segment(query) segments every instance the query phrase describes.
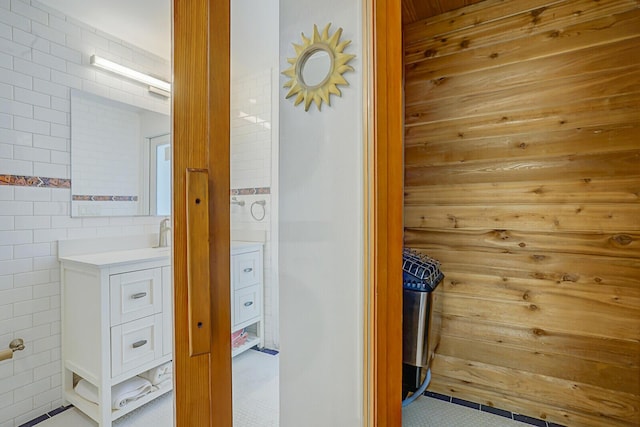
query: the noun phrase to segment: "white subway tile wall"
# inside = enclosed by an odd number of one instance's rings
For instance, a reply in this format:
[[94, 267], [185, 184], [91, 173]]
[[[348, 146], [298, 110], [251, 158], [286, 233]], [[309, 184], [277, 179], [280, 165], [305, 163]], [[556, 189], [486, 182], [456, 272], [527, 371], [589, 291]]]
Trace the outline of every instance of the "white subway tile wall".
[[[170, 106], [168, 100], [148, 94], [145, 87], [89, 66], [89, 56], [96, 54], [138, 70], [161, 76], [170, 76], [170, 62], [33, 1], [21, 0], [0, 0], [0, 175], [19, 175], [70, 179], [70, 88], [76, 89], [166, 114]], [[0, 348], [17, 336], [25, 339], [27, 347], [15, 355], [13, 361], [0, 364], [0, 427], [16, 427], [61, 405], [60, 330], [60, 292], [57, 240], [62, 239], [148, 233], [157, 231], [158, 219], [151, 217], [122, 217], [70, 218], [71, 191], [67, 188], [18, 187], [0, 186]], [[232, 81], [232, 188], [267, 188], [271, 186], [272, 102], [271, 69]], [[271, 307], [275, 297], [272, 260], [271, 194], [238, 196], [246, 202], [244, 207], [232, 206], [232, 228], [266, 231], [265, 256], [265, 336], [267, 347], [275, 348], [276, 314]], [[265, 217], [258, 221], [250, 215], [251, 203], [265, 200]], [[257, 215], [262, 208], [258, 204], [253, 210]]]
[[[170, 74], [170, 62], [37, 3], [27, 0], [0, 0], [0, 175], [23, 175], [70, 179], [70, 89], [74, 88], [162, 113], [169, 114], [169, 100], [148, 93], [145, 87], [93, 68], [89, 63], [90, 56], [96, 54], [135, 69], [168, 78]], [[57, 240], [97, 236], [113, 236], [156, 232], [159, 220], [153, 217], [128, 217], [70, 218], [70, 193], [69, 188], [52, 188], [0, 186], [0, 348], [5, 348], [14, 337], [25, 339], [26, 349], [15, 353], [14, 360], [0, 363], [0, 427], [16, 427], [61, 405], [60, 292], [59, 265], [57, 261]]]
[[[272, 163], [272, 69], [267, 69], [242, 77], [231, 76], [231, 189], [271, 188]], [[264, 250], [264, 302], [265, 324], [265, 345], [269, 348], [277, 348], [276, 319], [278, 313], [274, 312], [276, 293], [272, 258], [273, 244], [272, 235], [273, 225], [271, 220], [272, 202], [271, 194], [262, 194], [258, 195], [236, 195], [236, 199], [246, 201], [244, 206], [232, 205], [231, 214], [231, 225], [232, 229], [265, 231], [266, 235]], [[264, 211], [262, 206], [257, 204], [253, 206], [255, 218], [251, 216], [252, 202], [265, 200]], [[264, 212], [264, 217], [260, 221], [261, 216]]]

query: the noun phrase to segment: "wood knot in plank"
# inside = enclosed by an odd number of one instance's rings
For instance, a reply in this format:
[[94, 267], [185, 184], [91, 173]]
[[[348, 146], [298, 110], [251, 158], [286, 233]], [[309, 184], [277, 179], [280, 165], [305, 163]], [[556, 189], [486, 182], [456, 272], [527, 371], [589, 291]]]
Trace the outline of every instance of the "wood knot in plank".
[[630, 244], [633, 242], [633, 238], [631, 236], [623, 234], [619, 234], [612, 237], [611, 240], [620, 245], [625, 246]]
[[509, 232], [505, 230], [504, 230], [496, 229], [498, 230], [494, 230], [494, 234], [498, 239], [503, 240], [507, 240], [511, 237]]
[[569, 273], [565, 273], [564, 275], [563, 273], [562, 280], [564, 282], [578, 282], [579, 278], [579, 275]]
[[584, 178], [583, 181], [584, 182], [588, 184], [589, 183], [591, 183], [592, 179], [590, 178]]
[[525, 291], [522, 297], [523, 300], [528, 301], [530, 297], [529, 291], [527, 291], [529, 290]]
[[489, 58], [494, 59], [498, 58], [499, 56], [499, 54], [495, 52], [493, 53], [490, 55], [489, 54]]
[[535, 254], [530, 257], [535, 261], [538, 262], [544, 261], [546, 258], [547, 257], [543, 255], [539, 255]]
[[470, 40], [466, 39], [465, 39], [461, 41], [460, 46], [463, 50], [464, 49], [468, 48], [470, 44]]
[[526, 243], [522, 242], [521, 242], [517, 245], [522, 248], [526, 247]]
[[533, 17], [532, 22], [534, 25], [540, 22], [540, 15], [548, 8], [546, 7], [541, 7], [530, 12], [530, 13], [532, 16]]
[[534, 311], [538, 310], [538, 306], [534, 304], [530, 304], [528, 307], [529, 310]]
[[430, 58], [436, 56], [437, 52], [437, 50], [433, 49], [428, 49], [424, 51], [424, 57], [426, 58]]
[[446, 77], [439, 77], [441, 78], [431, 80], [431, 83], [435, 86], [439, 86], [444, 83], [447, 79]]
[[537, 328], [533, 328], [532, 331], [533, 335], [538, 336], [545, 336], [546, 334], [546, 333], [543, 329]]
[[523, 149], [523, 150], [527, 148], [527, 144], [523, 142], [519, 144], [518, 147], [518, 148]]
[[549, 33], [549, 38], [556, 38], [560, 37], [561, 32], [559, 30], [555, 30]]

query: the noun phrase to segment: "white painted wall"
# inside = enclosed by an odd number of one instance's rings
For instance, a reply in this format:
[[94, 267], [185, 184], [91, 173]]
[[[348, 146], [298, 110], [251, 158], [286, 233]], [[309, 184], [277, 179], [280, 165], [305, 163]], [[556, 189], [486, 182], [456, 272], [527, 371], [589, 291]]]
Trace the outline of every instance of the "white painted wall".
[[300, 33], [310, 36], [315, 23], [321, 28], [327, 23], [332, 22], [332, 32], [339, 27], [344, 28], [343, 39], [353, 40], [346, 52], [358, 55], [351, 63], [357, 71], [344, 74], [351, 86], [342, 88], [343, 98], [332, 97], [332, 107], [324, 105], [320, 113], [313, 105], [307, 113], [302, 106], [294, 107], [291, 99], [285, 101], [284, 76], [280, 79], [280, 201], [279, 205], [280, 247], [280, 330], [281, 336], [280, 383], [280, 426], [285, 427], [309, 426], [358, 427], [363, 423], [363, 196], [363, 126], [362, 3], [337, 0], [314, 1], [308, 0], [280, 0], [280, 71], [289, 67], [285, 58], [295, 56], [291, 42], [301, 43]]

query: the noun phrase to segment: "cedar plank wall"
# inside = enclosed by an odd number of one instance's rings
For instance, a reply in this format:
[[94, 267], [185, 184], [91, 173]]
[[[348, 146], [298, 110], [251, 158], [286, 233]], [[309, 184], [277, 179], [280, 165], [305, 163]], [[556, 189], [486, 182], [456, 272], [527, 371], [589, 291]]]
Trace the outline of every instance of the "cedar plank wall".
[[575, 0], [569, 1], [487, 1], [405, 26], [405, 244], [441, 260], [444, 275], [442, 339], [433, 364], [433, 379], [430, 390], [570, 426], [640, 426], [640, 7], [638, 1]]

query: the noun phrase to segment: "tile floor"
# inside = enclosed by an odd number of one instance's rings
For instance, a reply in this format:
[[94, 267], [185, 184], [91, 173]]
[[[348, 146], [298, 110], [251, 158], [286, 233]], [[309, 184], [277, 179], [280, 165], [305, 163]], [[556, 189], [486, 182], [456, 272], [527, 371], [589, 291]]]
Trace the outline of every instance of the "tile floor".
[[[233, 358], [233, 391], [234, 413], [234, 427], [278, 427], [278, 383], [279, 379], [278, 368], [279, 356], [256, 351], [248, 351]], [[168, 393], [115, 421], [112, 427], [173, 427], [173, 393]], [[45, 421], [38, 423], [36, 427], [97, 427], [96, 423], [75, 408], [71, 408]]]
[[[256, 351], [248, 351], [233, 359], [233, 379], [234, 427], [278, 427], [278, 356]], [[522, 422], [479, 410], [479, 405], [474, 408], [464, 406], [464, 400], [457, 404], [442, 400], [443, 396], [434, 394], [433, 398], [424, 395], [403, 409], [403, 427], [524, 427], [528, 425], [548, 426], [544, 421], [536, 420], [538, 424]], [[173, 404], [171, 392], [114, 422], [113, 427], [173, 427]], [[39, 427], [96, 427], [96, 423], [74, 408], [72, 408], [36, 425]]]
[[478, 404], [458, 399], [443, 400], [446, 396], [429, 393], [435, 397], [425, 396], [421, 397], [403, 409], [403, 427], [446, 427], [450, 426], [461, 427], [524, 427], [528, 426], [549, 427], [564, 427], [546, 421], [516, 414], [512, 414], [507, 411], [490, 407], [482, 407]]

